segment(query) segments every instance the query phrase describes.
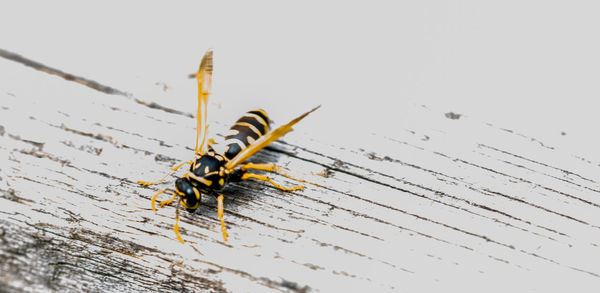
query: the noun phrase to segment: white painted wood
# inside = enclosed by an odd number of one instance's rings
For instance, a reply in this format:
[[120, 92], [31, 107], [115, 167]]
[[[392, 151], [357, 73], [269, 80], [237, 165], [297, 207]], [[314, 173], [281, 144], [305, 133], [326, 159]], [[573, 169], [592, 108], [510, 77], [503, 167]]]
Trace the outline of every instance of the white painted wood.
[[[181, 227], [185, 245], [176, 241], [172, 229], [175, 207], [166, 207], [153, 214], [149, 200], [159, 189], [172, 188], [175, 175], [158, 187], [140, 187], [135, 181], [159, 179], [173, 164], [191, 158], [195, 123], [192, 107], [195, 93], [167, 92], [151, 96], [107, 94], [5, 59], [0, 61], [0, 291], [196, 291], [267, 292], [272, 291], [325, 292], [442, 291], [560, 291], [575, 288], [586, 292], [600, 285], [600, 267], [595, 257], [600, 253], [600, 200], [599, 163], [549, 145], [535, 137], [462, 116], [456, 117], [419, 105], [403, 105], [386, 126], [360, 120], [368, 127], [356, 128], [344, 123], [343, 108], [322, 108], [299, 124], [296, 130], [257, 154], [252, 161], [277, 163], [294, 176], [316, 183], [299, 192], [282, 192], [262, 182], [249, 181], [229, 186], [225, 191], [225, 217], [229, 230], [229, 242], [222, 242], [214, 199], [206, 198], [195, 214], [182, 213]], [[211, 134], [224, 133], [239, 113], [232, 113], [226, 105], [236, 101], [223, 98], [210, 104]], [[280, 124], [305, 110], [282, 107], [269, 110]], [[296, 184], [283, 176], [273, 175], [273, 179], [287, 185]]]

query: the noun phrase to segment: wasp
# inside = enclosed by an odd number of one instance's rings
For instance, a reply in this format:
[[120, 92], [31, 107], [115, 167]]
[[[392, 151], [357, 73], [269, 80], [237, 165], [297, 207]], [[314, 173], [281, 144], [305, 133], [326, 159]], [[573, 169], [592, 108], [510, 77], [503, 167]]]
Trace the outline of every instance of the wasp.
[[[199, 206], [202, 194], [217, 197], [217, 214], [220, 221], [223, 240], [227, 241], [228, 236], [225, 222], [223, 218], [224, 210], [222, 190], [230, 182], [237, 182], [249, 179], [255, 179], [268, 182], [278, 189], [286, 191], [296, 191], [304, 186], [283, 187], [265, 175], [253, 173], [248, 170], [259, 170], [279, 173], [284, 176], [295, 179], [284, 173], [278, 166], [271, 163], [243, 163], [260, 150], [292, 130], [292, 126], [320, 107], [320, 105], [294, 119], [288, 123], [270, 131], [270, 121], [265, 111], [261, 109], [247, 112], [230, 129], [230, 133], [226, 135], [224, 144], [226, 149], [222, 154], [215, 151], [212, 145], [214, 141], [208, 138], [207, 110], [212, 81], [213, 65], [213, 52], [209, 49], [202, 58], [197, 73], [190, 75], [197, 80], [198, 88], [198, 97], [196, 139], [195, 154], [193, 159], [182, 163], [171, 168], [171, 172], [157, 182], [137, 181], [140, 185], [148, 186], [160, 183], [184, 165], [190, 164], [189, 171], [175, 182], [175, 190], [171, 199], [160, 202], [160, 206], [170, 205], [179, 198], [176, 210], [175, 223], [173, 227], [176, 237], [180, 242], [184, 242], [179, 233], [179, 211], [181, 205], [190, 212], [194, 212]], [[159, 196], [169, 190], [160, 190], [151, 200], [152, 210], [156, 212], [156, 201]]]

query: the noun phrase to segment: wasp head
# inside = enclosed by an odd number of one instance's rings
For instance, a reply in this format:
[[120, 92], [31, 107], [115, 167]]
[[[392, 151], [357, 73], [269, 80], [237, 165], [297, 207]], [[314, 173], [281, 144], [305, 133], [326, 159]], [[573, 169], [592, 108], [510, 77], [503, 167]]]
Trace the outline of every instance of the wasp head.
[[188, 211], [192, 211], [196, 210], [199, 205], [200, 201], [201, 195], [200, 191], [195, 187], [192, 184], [187, 178], [180, 178], [176, 180], [175, 185], [176, 193], [182, 197], [181, 201], [184, 206]]

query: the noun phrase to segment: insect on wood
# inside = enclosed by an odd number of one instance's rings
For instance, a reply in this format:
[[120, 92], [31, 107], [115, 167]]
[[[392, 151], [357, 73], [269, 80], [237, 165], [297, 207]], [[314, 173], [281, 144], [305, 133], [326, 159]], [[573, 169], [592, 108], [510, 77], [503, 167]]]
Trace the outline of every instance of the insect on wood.
[[[176, 216], [174, 230], [177, 238], [180, 242], [184, 242], [179, 233], [179, 209], [181, 205], [192, 213], [198, 208], [202, 194], [216, 196], [217, 202], [218, 216], [224, 241], [227, 241], [228, 236], [223, 215], [223, 196], [220, 192], [227, 183], [251, 179], [266, 181], [281, 190], [290, 191], [302, 189], [302, 186], [284, 187], [271, 180], [268, 176], [249, 172], [248, 170], [260, 170], [279, 173], [284, 176], [291, 178], [290, 176], [282, 172], [280, 168], [271, 163], [246, 163], [235, 169], [257, 152], [290, 131], [295, 124], [320, 107], [318, 106], [274, 130], [270, 130], [269, 120], [265, 111], [261, 109], [247, 112], [230, 129], [231, 133], [225, 137], [226, 150], [223, 154], [216, 152], [207, 138], [208, 127], [207, 120], [207, 114], [208, 98], [210, 94], [213, 68], [213, 52], [209, 50], [204, 54], [197, 73], [191, 76], [196, 78], [198, 85], [197, 134], [194, 159], [182, 163], [170, 169], [174, 172], [186, 164], [190, 165], [189, 171], [182, 177], [175, 180], [175, 191], [161, 190], [152, 199], [152, 209], [156, 212], [155, 203], [159, 195], [168, 192], [172, 192], [172, 198], [159, 203], [161, 207], [172, 203], [177, 200]], [[155, 182], [138, 181], [138, 183], [147, 186], [157, 184], [165, 180], [170, 174]]]

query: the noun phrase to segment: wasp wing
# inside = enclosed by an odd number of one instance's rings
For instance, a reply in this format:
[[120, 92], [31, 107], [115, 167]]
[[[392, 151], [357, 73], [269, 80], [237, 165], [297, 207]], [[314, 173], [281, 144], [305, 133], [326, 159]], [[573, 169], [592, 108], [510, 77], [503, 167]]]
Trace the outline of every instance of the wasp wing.
[[263, 148], [292, 130], [292, 126], [320, 107], [320, 105], [303, 114], [286, 124], [278, 128], [267, 133], [259, 138], [250, 145], [244, 149], [240, 152], [234, 157], [225, 164], [225, 168], [231, 170], [240, 164]]
[[195, 75], [198, 85], [198, 96], [197, 119], [197, 136], [195, 149], [195, 153], [201, 155], [206, 153], [207, 145], [207, 131], [208, 133], [207, 114], [208, 98], [210, 94], [212, 80], [213, 64], [213, 51], [209, 50], [204, 54], [198, 70]]

